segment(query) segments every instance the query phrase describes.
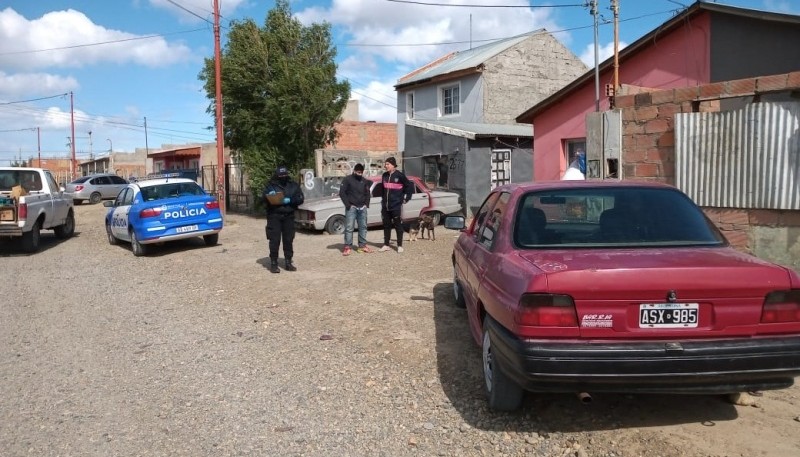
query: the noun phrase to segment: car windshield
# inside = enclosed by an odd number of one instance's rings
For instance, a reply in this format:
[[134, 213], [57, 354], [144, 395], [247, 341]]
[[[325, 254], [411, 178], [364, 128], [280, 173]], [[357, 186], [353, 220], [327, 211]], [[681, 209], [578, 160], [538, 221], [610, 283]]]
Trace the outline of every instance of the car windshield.
[[723, 236], [688, 197], [678, 191], [665, 188], [599, 187], [533, 192], [525, 195], [520, 199], [514, 226], [514, 240], [517, 245], [524, 248], [584, 247], [667, 246], [710, 246], [726, 244]]
[[205, 191], [198, 184], [191, 182], [182, 182], [178, 183], [172, 183], [158, 184], [141, 188], [142, 197], [144, 201], [151, 201], [197, 195], [204, 195]]

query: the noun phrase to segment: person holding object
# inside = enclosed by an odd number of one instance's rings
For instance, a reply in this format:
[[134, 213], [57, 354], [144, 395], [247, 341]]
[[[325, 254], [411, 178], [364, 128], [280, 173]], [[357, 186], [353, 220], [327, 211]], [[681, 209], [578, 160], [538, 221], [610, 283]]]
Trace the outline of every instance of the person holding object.
[[413, 185], [403, 173], [397, 169], [397, 164], [394, 157], [390, 157], [385, 160], [384, 165], [385, 171], [380, 182], [382, 199], [381, 208], [381, 214], [384, 232], [384, 245], [380, 250], [384, 252], [390, 250], [389, 246], [392, 228], [395, 230], [397, 239], [397, 252], [402, 254], [403, 248], [402, 205], [406, 203], [410, 200], [413, 193]]
[[364, 166], [360, 163], [355, 165], [353, 173], [344, 178], [339, 193], [341, 199], [345, 206], [345, 221], [344, 244], [345, 244], [342, 255], [347, 256], [352, 253], [353, 233], [355, 224], [358, 223], [358, 252], [370, 253], [372, 251], [366, 243], [367, 227], [367, 213], [371, 197], [370, 188], [371, 182], [363, 178]]
[[267, 222], [266, 231], [269, 247], [270, 269], [271, 273], [281, 273], [278, 264], [278, 253], [282, 239], [283, 249], [285, 261], [285, 270], [290, 271], [297, 271], [292, 261], [293, 255], [293, 243], [295, 232], [294, 210], [304, 202], [304, 196], [302, 190], [297, 182], [290, 180], [287, 167], [279, 166], [271, 180], [264, 189], [263, 196], [266, 204]]
[[582, 148], [578, 147], [575, 157], [562, 177], [561, 180], [585, 180], [586, 168], [586, 158], [585, 153]]

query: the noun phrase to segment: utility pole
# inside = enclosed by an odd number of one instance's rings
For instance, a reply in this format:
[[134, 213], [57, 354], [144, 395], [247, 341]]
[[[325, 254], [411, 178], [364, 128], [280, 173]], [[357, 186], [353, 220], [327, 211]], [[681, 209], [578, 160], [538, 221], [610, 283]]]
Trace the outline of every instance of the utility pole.
[[614, 92], [615, 96], [620, 85], [619, 80], [619, 29], [618, 25], [619, 11], [619, 7], [618, 0], [611, 0], [611, 6], [613, 14], [614, 26], [614, 81]]
[[40, 131], [40, 127], [36, 127], [37, 133], [37, 144], [38, 158], [38, 162], [37, 166], [41, 169], [41, 146]]
[[88, 131], [89, 147], [89, 159], [92, 160], [94, 159], [93, 154], [92, 134], [92, 131], [90, 130]]
[[144, 119], [145, 141], [146, 145], [145, 166], [144, 169], [145, 176], [147, 176], [147, 159], [149, 155], [148, 135], [147, 130], [147, 126], [146, 115]]
[[213, 28], [214, 32], [215, 66], [215, 80], [216, 90], [215, 94], [216, 104], [216, 126], [217, 148], [217, 161], [218, 165], [217, 174], [217, 187], [218, 199], [221, 213], [225, 214], [226, 210], [225, 189], [224, 185], [225, 181], [224, 144], [222, 102], [221, 75], [221, 56], [220, 41], [219, 8], [219, 0], [214, 0], [214, 24]]
[[591, 0], [590, 3], [591, 13], [593, 17], [594, 37], [594, 62], [595, 84], [595, 108], [596, 112], [600, 112], [600, 101], [599, 78], [599, 58], [598, 43], [599, 39], [598, 34], [598, 17], [597, 0]]
[[70, 92], [71, 118], [71, 135], [70, 144], [71, 152], [72, 174], [73, 181], [77, 176], [77, 163], [75, 151], [75, 133], [74, 110], [74, 101], [73, 92]]

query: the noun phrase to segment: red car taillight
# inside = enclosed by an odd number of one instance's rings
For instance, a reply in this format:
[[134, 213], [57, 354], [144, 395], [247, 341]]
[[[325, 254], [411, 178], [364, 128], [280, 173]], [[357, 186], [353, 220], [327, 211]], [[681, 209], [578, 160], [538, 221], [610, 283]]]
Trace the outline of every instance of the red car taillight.
[[213, 200], [205, 203], [205, 207], [208, 209], [219, 209], [219, 203], [217, 200]]
[[25, 203], [21, 203], [18, 208], [18, 220], [23, 220], [27, 219], [27, 204]]
[[787, 291], [777, 291], [769, 293], [765, 299], [762, 310], [761, 323], [796, 322], [800, 322], [800, 290], [789, 290]]
[[577, 315], [573, 299], [569, 295], [547, 294], [537, 294], [533, 293], [523, 295], [520, 300], [519, 306], [519, 310], [516, 316], [516, 322], [521, 325], [528, 326], [571, 327], [578, 327], [578, 322]]
[[76, 185], [75, 188], [75, 192], [77, 192], [81, 191], [84, 187], [83, 185]]
[[162, 212], [161, 208], [148, 208], [141, 211], [140, 210], [139, 217], [142, 218], [158, 217], [160, 216]]

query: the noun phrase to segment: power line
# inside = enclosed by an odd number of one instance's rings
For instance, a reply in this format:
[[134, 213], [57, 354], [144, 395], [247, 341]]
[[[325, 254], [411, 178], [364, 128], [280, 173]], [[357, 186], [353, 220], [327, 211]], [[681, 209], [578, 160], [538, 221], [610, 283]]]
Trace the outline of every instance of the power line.
[[0, 103], [0, 105], [8, 105], [22, 103], [37, 101], [55, 98], [61, 97], [65, 97], [69, 93], [65, 93], [63, 94], [62, 94], [51, 96], [44, 97], [33, 99], [8, 102], [6, 102]]
[[213, 22], [208, 20], [208, 19], [201, 16], [192, 11], [180, 4], [172, 0], [167, 0], [169, 3], [194, 16], [212, 25], [213, 25]]
[[164, 37], [174, 35], [191, 33], [208, 30], [205, 28], [161, 34], [157, 34], [121, 39], [113, 40], [102, 42], [88, 43], [61, 47], [41, 49], [20, 51], [16, 51], [0, 53], [0, 56], [16, 55], [23, 54], [29, 54], [53, 51], [72, 49], [95, 46], [142, 40]]

